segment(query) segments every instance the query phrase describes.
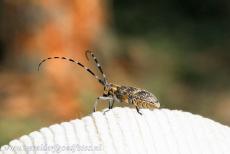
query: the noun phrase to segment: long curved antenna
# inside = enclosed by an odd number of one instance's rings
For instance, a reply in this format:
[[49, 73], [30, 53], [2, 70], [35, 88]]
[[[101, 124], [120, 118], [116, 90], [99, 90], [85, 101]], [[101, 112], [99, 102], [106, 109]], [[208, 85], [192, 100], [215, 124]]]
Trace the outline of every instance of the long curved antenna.
[[46, 61], [52, 59], [60, 59], [67, 60], [76, 64], [77, 64], [83, 68], [96, 78], [99, 82], [100, 83], [104, 86], [105, 86], [105, 81], [101, 80], [96, 74], [95, 76], [95, 73], [85, 66], [79, 62], [69, 58], [63, 57], [51, 57], [44, 59], [39, 63], [38, 67], [38, 71], [39, 71], [42, 64]]
[[88, 55], [89, 53], [91, 55], [95, 62], [97, 67], [101, 73], [103, 77], [104, 82], [107, 84], [108, 83], [106, 77], [105, 73], [104, 73], [100, 64], [97, 59], [97, 58], [92, 51], [88, 50], [85, 52], [85, 55], [87, 59], [88, 60], [89, 60]]

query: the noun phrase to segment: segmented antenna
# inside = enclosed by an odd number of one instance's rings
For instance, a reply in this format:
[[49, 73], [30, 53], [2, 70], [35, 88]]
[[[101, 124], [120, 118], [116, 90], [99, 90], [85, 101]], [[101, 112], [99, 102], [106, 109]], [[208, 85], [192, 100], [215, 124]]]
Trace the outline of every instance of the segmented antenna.
[[102, 80], [96, 75], [95, 74], [95, 73], [85, 66], [79, 62], [69, 58], [63, 57], [51, 57], [44, 59], [39, 63], [38, 67], [38, 71], [39, 71], [42, 64], [46, 61], [52, 59], [60, 59], [67, 60], [76, 64], [77, 64], [83, 68], [96, 78], [99, 82], [100, 83], [104, 86], [105, 84], [106, 83]]
[[85, 53], [87, 60], [89, 60], [88, 55], [88, 53], [91, 55], [95, 62], [97, 67], [101, 73], [103, 77], [103, 79], [106, 85], [108, 83], [106, 77], [106, 76], [103, 71], [101, 66], [97, 59], [97, 58], [92, 51], [88, 50], [85, 52]]

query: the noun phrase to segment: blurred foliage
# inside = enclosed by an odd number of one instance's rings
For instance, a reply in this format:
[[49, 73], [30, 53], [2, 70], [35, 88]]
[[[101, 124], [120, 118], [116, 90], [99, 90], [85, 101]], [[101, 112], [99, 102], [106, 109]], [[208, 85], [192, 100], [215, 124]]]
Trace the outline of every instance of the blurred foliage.
[[[179, 0], [157, 0], [151, 1], [125, 0], [127, 1], [116, 0], [102, 6], [106, 8], [108, 26], [107, 24], [99, 38], [95, 36], [94, 41], [88, 47], [96, 50], [96, 54], [107, 74], [109, 81], [119, 84], [129, 85], [146, 89], [152, 92], [159, 98], [162, 107], [184, 110], [211, 118], [230, 126], [230, 114], [229, 110], [230, 106], [230, 59], [230, 33], [229, 29], [230, 25], [230, 2], [226, 0], [206, 0], [202, 1], [194, 0], [185, 1]], [[71, 71], [62, 71], [66, 74], [63, 79], [67, 80], [61, 87], [56, 86], [54, 74], [45, 73], [41, 75], [34, 73], [34, 69], [40, 58], [41, 54], [36, 52], [26, 56], [21, 50], [20, 54], [15, 54], [15, 49], [12, 51], [8, 49], [11, 45], [11, 41], [18, 37], [18, 28], [23, 31], [35, 26], [38, 32], [44, 19], [49, 20], [46, 14], [33, 1], [26, 7], [35, 6], [38, 13], [31, 12], [34, 15], [28, 15], [31, 9], [23, 12], [24, 18], [13, 21], [9, 19], [4, 22], [5, 28], [1, 28], [0, 53], [0, 67], [1, 71], [0, 78], [0, 104], [3, 108], [0, 112], [0, 144], [6, 144], [9, 140], [50, 124], [72, 118], [81, 117], [92, 112], [92, 108], [95, 98], [102, 93], [102, 88], [87, 74], [84, 76], [81, 69], [75, 71], [75, 67], [67, 66], [62, 69], [64, 70], [68, 67]], [[48, 100], [58, 95], [63, 94], [64, 91], [66, 95], [65, 101], [75, 102], [76, 110], [71, 110], [71, 118], [57, 116], [53, 111], [56, 110], [66, 113], [71, 106], [65, 108], [66, 104], [55, 104], [56, 99], [52, 103]], [[9, 10], [1, 5], [0, 11], [7, 14], [1, 15], [1, 24], [8, 17], [14, 17], [16, 13], [8, 14]], [[76, 56], [76, 59], [85, 59], [84, 53]], [[50, 66], [50, 70], [55, 69], [67, 64], [62, 63], [54, 68]], [[106, 103], [102, 103], [98, 109], [106, 108]], [[29, 24], [21, 24], [25, 19]], [[66, 87], [63, 91], [55, 89]], [[45, 52], [40, 49], [33, 49], [36, 51]], [[71, 78], [78, 78], [76, 82]], [[71, 91], [74, 95], [67, 95]], [[87, 64], [93, 67], [93, 64]], [[17, 4], [16, 6], [24, 7]], [[27, 4], [25, 0], [23, 4]], [[83, 18], [79, 18], [84, 22]], [[13, 104], [17, 101], [18, 104]], [[36, 22], [30, 23], [35, 20]]]
[[141, 2], [141, 3], [137, 0], [131, 0], [123, 1], [119, 0], [114, 2], [115, 3], [114, 8], [115, 26], [119, 33], [127, 35], [137, 36], [152, 37], [158, 37], [160, 34], [160, 38], [164, 37], [168, 37], [173, 40], [178, 41], [183, 41], [179, 44], [184, 45], [189, 45], [189, 47], [209, 47], [210, 43], [219, 44], [224, 42], [228, 39], [230, 34], [229, 30], [230, 22], [230, 8], [229, 1], [225, 0], [207, 0], [203, 1], [195, 0], [191, 1], [175, 0], [160, 0], [150, 1], [146, 0]]

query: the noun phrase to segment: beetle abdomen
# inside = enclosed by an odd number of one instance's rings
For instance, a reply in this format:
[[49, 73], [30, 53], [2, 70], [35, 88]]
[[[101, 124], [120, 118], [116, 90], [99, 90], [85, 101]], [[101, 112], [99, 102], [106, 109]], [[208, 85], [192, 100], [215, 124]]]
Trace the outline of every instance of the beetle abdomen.
[[125, 103], [134, 104], [136, 107], [141, 108], [146, 108], [150, 109], [159, 108], [160, 106], [160, 104], [157, 98], [151, 93], [145, 90], [137, 88], [126, 86], [121, 86], [117, 88], [117, 91], [115, 91], [115, 94], [118, 99], [122, 102]]
[[139, 108], [147, 108], [152, 110], [156, 108], [159, 108], [160, 106], [160, 104], [159, 103], [155, 103], [149, 102], [142, 100], [138, 99], [134, 99], [132, 102], [132, 104], [133, 104]]

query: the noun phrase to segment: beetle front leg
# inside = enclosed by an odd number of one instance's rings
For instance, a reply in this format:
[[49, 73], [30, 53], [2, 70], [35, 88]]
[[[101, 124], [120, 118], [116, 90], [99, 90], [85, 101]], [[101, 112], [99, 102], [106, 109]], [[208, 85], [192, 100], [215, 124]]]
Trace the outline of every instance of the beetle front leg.
[[114, 99], [110, 100], [109, 101], [109, 108], [106, 110], [105, 110], [103, 114], [105, 115], [105, 113], [109, 111], [109, 110], [113, 108], [114, 103]]
[[113, 99], [109, 101], [109, 109], [112, 109], [114, 104], [114, 99]]
[[[112, 97], [108, 97], [101, 96], [97, 97], [97, 98], [94, 104], [94, 108], [93, 111], [96, 112], [96, 108], [98, 103], [100, 100], [105, 100], [103, 101], [109, 100], [110, 101], [114, 99]], [[112, 106], [110, 104], [112, 103], [109, 103], [109, 108]]]

